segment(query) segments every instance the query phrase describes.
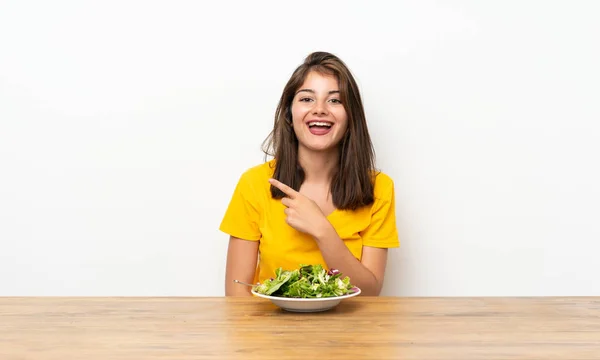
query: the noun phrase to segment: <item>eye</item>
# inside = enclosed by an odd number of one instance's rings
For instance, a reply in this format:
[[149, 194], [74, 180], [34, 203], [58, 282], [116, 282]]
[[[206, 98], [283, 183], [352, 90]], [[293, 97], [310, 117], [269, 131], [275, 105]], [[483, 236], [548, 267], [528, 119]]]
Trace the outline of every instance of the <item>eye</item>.
[[308, 97], [302, 97], [304, 98], [300, 98], [299, 101], [300, 102], [308, 102], [313, 101], [313, 99]]
[[331, 102], [337, 104], [341, 104], [341, 100], [339, 99], [333, 98], [335, 99], [330, 99]]

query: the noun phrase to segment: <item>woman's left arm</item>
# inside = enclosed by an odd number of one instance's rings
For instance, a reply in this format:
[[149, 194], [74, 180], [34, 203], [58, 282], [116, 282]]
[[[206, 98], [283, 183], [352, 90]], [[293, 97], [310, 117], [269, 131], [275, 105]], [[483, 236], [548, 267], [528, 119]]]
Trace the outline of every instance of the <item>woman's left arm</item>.
[[370, 296], [378, 296], [382, 289], [387, 261], [388, 249], [363, 246], [362, 251], [361, 262], [354, 256], [340, 238], [331, 224], [328, 222], [330, 229], [325, 226], [323, 234], [316, 234], [314, 237], [329, 268], [335, 268], [351, 279], [352, 284], [360, 288], [363, 295]]
[[270, 183], [284, 192], [288, 196], [281, 200], [285, 206], [286, 222], [297, 230], [311, 235], [316, 241], [329, 268], [335, 268], [351, 279], [352, 284], [360, 288], [363, 295], [376, 296], [381, 292], [387, 260], [387, 249], [363, 246], [362, 261], [357, 260], [338, 235], [333, 226], [327, 219], [315, 202], [286, 185], [274, 179], [270, 179]]

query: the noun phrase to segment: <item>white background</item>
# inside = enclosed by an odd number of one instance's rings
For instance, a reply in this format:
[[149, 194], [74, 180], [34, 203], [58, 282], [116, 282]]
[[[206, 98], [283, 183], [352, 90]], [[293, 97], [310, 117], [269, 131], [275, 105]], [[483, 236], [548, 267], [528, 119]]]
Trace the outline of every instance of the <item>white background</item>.
[[227, 236], [217, 229], [241, 172], [263, 161], [260, 145], [271, 129], [276, 105], [286, 80], [309, 52], [320, 50], [336, 53], [348, 64], [360, 85], [380, 168], [395, 180], [401, 248], [391, 251], [384, 294], [407, 296], [459, 296], [600, 295], [599, 229], [600, 77], [600, 3], [593, 1], [463, 1], [348, 2], [138, 1], [0, 1], [0, 295], [179, 295], [223, 296]]

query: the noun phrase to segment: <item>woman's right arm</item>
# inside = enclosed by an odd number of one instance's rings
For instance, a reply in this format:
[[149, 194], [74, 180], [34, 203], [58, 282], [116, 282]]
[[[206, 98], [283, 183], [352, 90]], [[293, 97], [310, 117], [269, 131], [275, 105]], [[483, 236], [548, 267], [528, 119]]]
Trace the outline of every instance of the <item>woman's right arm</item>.
[[225, 293], [226, 296], [251, 296], [250, 287], [233, 282], [234, 279], [248, 283], [253, 283], [257, 265], [259, 242], [240, 239], [232, 236], [230, 237], [227, 254]]

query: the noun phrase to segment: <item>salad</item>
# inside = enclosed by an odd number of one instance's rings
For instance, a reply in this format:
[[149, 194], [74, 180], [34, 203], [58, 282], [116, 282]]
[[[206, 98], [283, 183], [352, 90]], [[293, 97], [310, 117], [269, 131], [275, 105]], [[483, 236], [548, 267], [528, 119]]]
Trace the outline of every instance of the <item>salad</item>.
[[263, 283], [255, 286], [254, 291], [260, 294], [272, 296], [299, 298], [320, 298], [341, 296], [355, 292], [359, 290], [351, 284], [348, 277], [342, 278], [341, 272], [335, 269], [327, 271], [320, 265], [301, 265], [300, 269], [291, 270], [283, 270], [281, 267], [276, 270], [276, 277], [267, 280]]

